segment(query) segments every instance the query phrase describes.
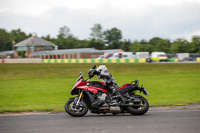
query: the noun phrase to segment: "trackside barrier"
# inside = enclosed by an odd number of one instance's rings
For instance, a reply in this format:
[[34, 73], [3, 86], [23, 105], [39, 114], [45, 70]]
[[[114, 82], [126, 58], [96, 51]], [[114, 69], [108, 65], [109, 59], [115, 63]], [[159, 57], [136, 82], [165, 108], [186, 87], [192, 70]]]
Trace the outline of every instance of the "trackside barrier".
[[196, 61], [199, 62], [200, 62], [200, 57], [196, 58]]
[[146, 61], [146, 59], [144, 58], [140, 58], [142, 59], [43, 59], [42, 62], [45, 63], [145, 63]]
[[[31, 58], [15, 59], [8, 59], [2, 58], [1, 60], [0, 58], [0, 63], [146, 63], [146, 59], [145, 58], [135, 59], [47, 59], [35, 58]], [[178, 62], [178, 59], [168, 59], [168, 62]], [[199, 62], [200, 62], [200, 57], [196, 58], [196, 61]]]
[[178, 62], [178, 59], [167, 59], [168, 62]]
[[[167, 59], [167, 62], [178, 62], [178, 59]], [[158, 58], [152, 58], [152, 60], [156, 62], [160, 62], [160, 59]]]
[[[142, 58], [138, 59], [43, 59], [42, 62], [45, 63], [146, 63], [146, 58]], [[168, 62], [178, 62], [178, 59], [168, 59]]]

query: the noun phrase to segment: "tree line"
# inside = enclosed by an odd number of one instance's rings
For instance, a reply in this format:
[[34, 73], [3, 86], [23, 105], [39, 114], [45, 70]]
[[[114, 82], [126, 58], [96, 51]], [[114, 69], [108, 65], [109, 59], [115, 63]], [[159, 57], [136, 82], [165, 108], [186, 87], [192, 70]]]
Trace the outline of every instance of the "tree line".
[[[103, 29], [101, 25], [102, 24], [94, 24], [94, 25], [91, 29], [90, 38], [82, 40], [79, 39], [74, 36], [71, 32], [69, 27], [65, 26], [61, 27], [57, 36], [56, 37], [52, 37], [49, 35], [40, 37], [46, 40], [50, 41], [57, 45], [59, 49], [63, 49], [84, 48], [89, 48], [94, 47], [94, 48], [102, 50], [107, 49], [123, 49], [124, 51], [141, 52], [145, 51], [149, 52], [158, 51], [162, 51], [168, 53], [200, 53], [200, 36], [197, 35], [192, 37], [190, 42], [188, 40], [181, 38], [177, 38], [176, 40], [172, 41], [158, 37], [154, 37], [148, 41], [143, 39], [144, 40], [136, 41], [138, 40], [133, 41], [126, 39], [122, 40], [122, 31], [115, 27], [110, 29], [104, 30]], [[10, 32], [6, 31], [6, 29], [1, 29], [0, 27], [0, 51], [3, 51], [12, 50], [13, 43], [17, 43], [31, 36], [33, 35], [31, 34], [27, 34], [20, 29], [14, 30]]]

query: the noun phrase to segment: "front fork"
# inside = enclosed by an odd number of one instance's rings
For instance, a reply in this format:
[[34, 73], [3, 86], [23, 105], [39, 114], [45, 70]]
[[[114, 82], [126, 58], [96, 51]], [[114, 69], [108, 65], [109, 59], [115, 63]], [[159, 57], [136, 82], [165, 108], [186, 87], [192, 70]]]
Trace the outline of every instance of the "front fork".
[[76, 103], [77, 107], [78, 106], [83, 94], [83, 91], [81, 91], [81, 92]]

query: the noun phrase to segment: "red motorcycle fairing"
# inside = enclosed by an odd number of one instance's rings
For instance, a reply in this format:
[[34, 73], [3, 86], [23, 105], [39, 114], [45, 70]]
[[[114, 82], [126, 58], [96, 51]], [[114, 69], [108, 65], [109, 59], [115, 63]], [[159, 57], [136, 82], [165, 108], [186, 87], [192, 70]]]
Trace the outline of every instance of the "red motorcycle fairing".
[[105, 82], [101, 82], [101, 81], [99, 82], [103, 85], [107, 85], [106, 84]]
[[[73, 92], [79, 89], [87, 90], [93, 93], [97, 93], [100, 89], [101, 90], [104, 92], [108, 92], [108, 91], [102, 88], [95, 87], [93, 86], [87, 86], [87, 83], [90, 83], [87, 81], [83, 81], [83, 79], [80, 79], [74, 86], [72, 90], [72, 93], [70, 94], [73, 94]], [[102, 84], [102, 85], [106, 85], [106, 83], [102, 82], [98, 82]]]
[[[85, 86], [79, 86], [75, 89], [80, 89], [87, 90], [95, 94], [96, 92], [97, 94], [98, 90], [102, 90], [104, 92], [108, 92], [108, 91], [102, 88], [100, 88], [92, 86], [87, 86], [83, 85]], [[125, 84], [118, 89], [118, 90], [122, 90], [126, 88], [127, 88], [127, 86], [131, 85], [131, 83], [127, 83]], [[103, 82], [99, 82], [103, 85], [105, 85], [107, 84]]]
[[121, 90], [127, 88], [127, 86], [131, 85], [131, 83], [127, 83], [125, 84], [118, 89], [119, 90]]
[[[108, 91], [102, 88], [100, 88], [92, 86], [90, 86], [86, 85], [91, 82], [85, 81], [82, 80], [84, 79], [80, 79], [74, 86], [72, 92], [73, 92], [80, 89], [89, 91], [95, 94], [100, 90], [101, 90], [106, 93], [107, 91], [108, 93]], [[118, 89], [118, 90], [122, 90], [126, 88], [130, 85], [131, 85], [131, 83], [127, 83], [125, 84]], [[99, 81], [100, 84], [105, 85], [106, 85], [106, 83]], [[91, 81], [94, 82], [99, 82], [97, 81]]]
[[108, 92], [108, 91], [102, 88], [99, 88], [91, 86], [80, 86], [76, 88], [79, 89], [87, 90], [95, 94], [96, 93], [100, 90], [102, 90], [104, 92]]
[[83, 79], [80, 79], [76, 84], [75, 82], [74, 88], [73, 86], [72, 90], [76, 88], [78, 86], [82, 86], [88, 83], [88, 81], [83, 81]]

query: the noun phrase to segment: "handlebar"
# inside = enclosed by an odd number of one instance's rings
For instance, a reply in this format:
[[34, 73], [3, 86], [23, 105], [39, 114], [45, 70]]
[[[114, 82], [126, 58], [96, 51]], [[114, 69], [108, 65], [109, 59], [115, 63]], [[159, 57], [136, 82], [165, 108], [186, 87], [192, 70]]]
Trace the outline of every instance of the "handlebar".
[[91, 80], [92, 76], [93, 78], [96, 73], [96, 69], [95, 71], [96, 65], [93, 65], [92, 69], [91, 69], [88, 71], [88, 75]]
[[139, 80], [137, 79], [134, 81], [132, 81], [131, 84], [134, 82], [136, 84], [140, 83], [139, 82]]

